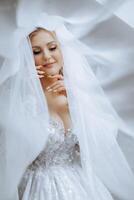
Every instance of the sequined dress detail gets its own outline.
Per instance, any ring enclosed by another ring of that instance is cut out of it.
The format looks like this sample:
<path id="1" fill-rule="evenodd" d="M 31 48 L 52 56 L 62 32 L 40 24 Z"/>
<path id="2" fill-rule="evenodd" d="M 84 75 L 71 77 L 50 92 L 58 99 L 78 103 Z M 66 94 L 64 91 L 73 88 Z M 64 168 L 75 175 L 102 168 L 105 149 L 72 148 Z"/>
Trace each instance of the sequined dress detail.
<path id="1" fill-rule="evenodd" d="M 50 121 L 49 131 L 50 133 L 46 144 L 42 152 L 38 156 L 28 167 L 23 176 L 18 188 L 19 196 L 19 200 L 78 200 L 90 200 L 85 189 L 86 180 L 84 178 L 81 165 L 80 152 L 79 143 L 76 134 L 73 133 L 73 129 L 68 129 L 65 136 L 63 125 L 56 121 L 51 118 Z"/>

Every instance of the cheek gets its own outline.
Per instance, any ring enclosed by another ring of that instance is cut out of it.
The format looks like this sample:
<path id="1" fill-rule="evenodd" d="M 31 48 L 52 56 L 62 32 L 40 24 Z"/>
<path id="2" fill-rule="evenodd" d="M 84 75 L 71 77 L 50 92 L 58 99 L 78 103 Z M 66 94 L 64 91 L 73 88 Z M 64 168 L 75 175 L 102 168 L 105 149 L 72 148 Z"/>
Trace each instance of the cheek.
<path id="1" fill-rule="evenodd" d="M 42 61 L 42 57 L 40 56 L 34 56 L 35 65 L 40 65 Z"/>
<path id="2" fill-rule="evenodd" d="M 61 52 L 58 51 L 55 55 L 55 57 L 58 63 L 61 65 L 63 64 L 63 57 L 61 53 Z"/>

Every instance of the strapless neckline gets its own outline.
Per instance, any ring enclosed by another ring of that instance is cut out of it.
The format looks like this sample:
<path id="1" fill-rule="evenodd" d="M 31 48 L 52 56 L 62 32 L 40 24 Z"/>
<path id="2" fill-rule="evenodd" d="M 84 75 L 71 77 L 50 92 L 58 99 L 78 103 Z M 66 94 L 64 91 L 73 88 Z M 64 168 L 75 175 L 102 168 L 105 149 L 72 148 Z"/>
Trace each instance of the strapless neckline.
<path id="1" fill-rule="evenodd" d="M 66 136 L 73 131 L 73 127 L 68 128 L 65 130 L 63 122 L 60 120 L 59 120 L 52 116 L 49 117 L 49 122 L 50 128 L 53 128 L 60 131 L 62 134 L 63 132 L 65 136 Z"/>

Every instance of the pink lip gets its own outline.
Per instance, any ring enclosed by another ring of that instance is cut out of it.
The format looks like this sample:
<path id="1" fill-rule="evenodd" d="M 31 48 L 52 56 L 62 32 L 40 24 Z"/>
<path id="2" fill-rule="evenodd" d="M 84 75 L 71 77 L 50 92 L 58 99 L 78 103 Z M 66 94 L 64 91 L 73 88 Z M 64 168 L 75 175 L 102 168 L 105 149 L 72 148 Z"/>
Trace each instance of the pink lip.
<path id="1" fill-rule="evenodd" d="M 49 63 L 44 65 L 44 67 L 51 68 L 52 66 L 55 62 L 51 63 Z"/>

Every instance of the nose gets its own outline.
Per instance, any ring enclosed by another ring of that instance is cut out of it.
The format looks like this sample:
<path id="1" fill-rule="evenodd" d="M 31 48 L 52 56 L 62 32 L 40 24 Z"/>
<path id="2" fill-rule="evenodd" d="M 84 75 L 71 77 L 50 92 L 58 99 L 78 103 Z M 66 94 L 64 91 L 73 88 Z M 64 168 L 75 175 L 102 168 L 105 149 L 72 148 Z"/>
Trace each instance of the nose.
<path id="1" fill-rule="evenodd" d="M 44 57 L 45 62 L 46 61 L 50 59 L 51 57 L 51 55 L 49 51 L 50 50 L 44 49 L 43 55 Z"/>

